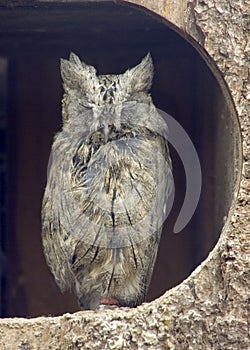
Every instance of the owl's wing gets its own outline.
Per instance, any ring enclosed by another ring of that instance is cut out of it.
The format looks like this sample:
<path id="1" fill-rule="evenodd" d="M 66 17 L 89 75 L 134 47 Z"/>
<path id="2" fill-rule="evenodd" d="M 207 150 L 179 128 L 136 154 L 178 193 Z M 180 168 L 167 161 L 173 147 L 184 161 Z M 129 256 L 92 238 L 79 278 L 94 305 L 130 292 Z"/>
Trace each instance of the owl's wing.
<path id="1" fill-rule="evenodd" d="M 108 136 L 102 131 L 95 132 L 88 136 L 81 139 L 72 147 L 72 151 L 57 153 L 60 148 L 55 146 L 43 207 L 43 240 L 48 263 L 54 274 L 58 283 L 62 289 L 70 287 L 72 279 L 72 260 L 81 259 L 81 265 L 85 256 L 89 262 L 93 260 L 99 248 L 119 248 L 136 246 L 144 241 L 149 242 L 152 237 L 158 242 L 162 225 L 165 219 L 167 202 L 173 183 L 171 168 L 171 163 L 166 142 L 162 136 L 143 127 L 133 128 L 123 124 L 121 130 L 111 129 Z M 80 243 L 81 249 L 81 256 L 76 252 Z M 150 276 L 152 271 L 144 274 Z M 149 269 L 148 265 L 144 269 Z"/>
<path id="2" fill-rule="evenodd" d="M 135 243 L 141 241 L 161 227 L 165 218 L 166 210 L 166 203 L 172 184 L 172 175 L 167 146 L 163 137 L 145 128 L 131 129 L 126 125 L 120 130 L 111 130 L 107 139 L 105 133 L 100 131 L 94 132 L 87 140 L 80 142 L 73 157 L 71 173 L 64 176 L 64 187 L 69 189 L 60 192 L 60 212 L 64 213 L 60 223 L 77 239 L 83 239 L 87 244 L 101 246 L 108 248 L 120 246 L 126 246 L 131 244 L 131 240 Z"/>

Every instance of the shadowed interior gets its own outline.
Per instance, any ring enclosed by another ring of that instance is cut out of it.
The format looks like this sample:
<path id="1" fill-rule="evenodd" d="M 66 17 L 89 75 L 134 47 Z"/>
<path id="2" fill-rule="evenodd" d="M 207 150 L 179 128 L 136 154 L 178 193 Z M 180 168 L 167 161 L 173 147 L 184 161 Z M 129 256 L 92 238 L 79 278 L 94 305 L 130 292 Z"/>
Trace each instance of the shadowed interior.
<path id="1" fill-rule="evenodd" d="M 155 105 L 175 118 L 184 128 L 192 140 L 200 158 L 202 173 L 202 191 L 200 201 L 194 216 L 182 232 L 174 235 L 173 228 L 185 195 L 185 173 L 179 157 L 171 146 L 176 195 L 173 209 L 164 226 L 159 252 L 147 300 L 152 300 L 179 283 L 191 273 L 207 255 L 217 241 L 234 194 L 238 163 L 238 149 L 239 131 L 237 122 L 216 79 L 201 57 L 191 45 L 164 23 L 140 9 L 107 2 L 97 3 L 86 3 L 80 4 L 66 4 L 11 7 L 0 7 L 0 82 L 1 116 L 0 130 L 2 137 L 0 152 L 3 165 L 1 169 L 1 222 L 0 231 L 2 258 L 1 294 L 0 298 L 2 316 L 22 316 L 55 315 L 78 310 L 76 298 L 68 293 L 62 295 L 56 286 L 43 257 L 40 235 L 40 211 L 43 192 L 45 187 L 47 166 L 53 136 L 61 127 L 61 107 L 62 87 L 59 68 L 59 57 L 68 58 L 70 51 L 76 52 L 85 62 L 97 67 L 99 74 L 120 73 L 140 62 L 147 52 L 151 52 L 155 68 L 155 76 L 152 89 L 152 96 Z"/>

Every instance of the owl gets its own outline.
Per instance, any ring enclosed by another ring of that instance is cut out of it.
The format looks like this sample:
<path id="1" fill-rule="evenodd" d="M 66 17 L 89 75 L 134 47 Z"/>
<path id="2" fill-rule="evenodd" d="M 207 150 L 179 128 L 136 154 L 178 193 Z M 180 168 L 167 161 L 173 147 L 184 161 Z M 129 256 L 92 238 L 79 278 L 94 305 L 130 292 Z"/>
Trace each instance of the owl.
<path id="1" fill-rule="evenodd" d="M 82 62 L 77 55 L 71 53 L 69 60 L 61 59 L 61 74 L 63 82 L 64 92 L 62 103 L 62 130 L 55 136 L 49 161 L 47 182 L 42 205 L 42 238 L 45 258 L 61 291 L 70 290 L 76 294 L 81 310 L 96 309 L 102 304 L 135 307 L 145 300 L 157 254 L 163 223 L 166 217 L 168 202 L 173 186 L 170 158 L 167 141 L 168 128 L 165 121 L 158 112 L 149 93 L 153 77 L 153 63 L 150 53 L 136 66 L 122 74 L 98 75 L 95 68 Z"/>

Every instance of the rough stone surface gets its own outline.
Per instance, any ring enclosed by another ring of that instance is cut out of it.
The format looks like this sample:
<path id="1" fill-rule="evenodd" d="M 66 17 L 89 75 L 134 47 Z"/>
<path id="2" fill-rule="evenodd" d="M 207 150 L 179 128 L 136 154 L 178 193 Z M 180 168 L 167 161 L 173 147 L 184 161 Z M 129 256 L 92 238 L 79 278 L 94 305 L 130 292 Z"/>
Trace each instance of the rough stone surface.
<path id="1" fill-rule="evenodd" d="M 182 284 L 167 292 L 160 298 L 151 303 L 142 305 L 136 309 L 121 309 L 101 310 L 97 312 L 80 312 L 72 315 L 68 314 L 56 318 L 42 317 L 34 319 L 4 319 L 0 321 L 0 348 L 29 350 L 42 349 L 155 349 L 170 349 L 187 350 L 208 349 L 249 350 L 249 329 L 250 315 L 249 311 L 250 269 L 250 225 L 249 221 L 250 165 L 250 126 L 249 117 L 250 105 L 249 64 L 250 60 L 249 27 L 249 1 L 239 0 L 181 0 L 175 1 L 133 0 L 129 2 L 143 6 L 170 20 L 193 39 L 194 45 L 204 47 L 208 60 L 213 60 L 226 82 L 238 115 L 242 136 L 242 150 L 243 158 L 242 175 L 234 201 L 218 243 L 206 260 Z M 176 6 L 182 8 L 183 15 L 180 20 L 170 11 Z"/>

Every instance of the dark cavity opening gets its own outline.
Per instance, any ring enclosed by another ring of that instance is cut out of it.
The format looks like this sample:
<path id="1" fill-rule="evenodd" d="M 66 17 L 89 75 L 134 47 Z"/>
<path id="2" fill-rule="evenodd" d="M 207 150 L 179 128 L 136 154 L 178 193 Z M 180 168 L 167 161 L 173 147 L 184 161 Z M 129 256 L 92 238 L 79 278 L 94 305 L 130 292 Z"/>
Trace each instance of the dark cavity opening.
<path id="1" fill-rule="evenodd" d="M 173 162 L 176 196 L 173 209 L 164 226 L 159 252 L 147 300 L 152 300 L 185 279 L 206 257 L 217 242 L 234 195 L 239 156 L 238 152 L 239 130 L 237 122 L 217 80 L 202 58 L 190 44 L 165 24 L 140 9 L 106 2 L 82 4 L 53 4 L 30 6 L 2 6 L 0 14 L 1 19 L 0 40 L 0 131 L 1 135 L 0 150 L 0 199 L 1 276 L 0 299 L 2 316 L 21 316 L 56 315 L 77 310 L 76 298 L 68 293 L 61 294 L 50 273 L 43 256 L 40 235 L 40 211 L 43 192 L 45 187 L 47 166 L 53 135 L 60 130 L 62 87 L 59 70 L 59 57 L 68 58 L 71 50 L 88 63 L 97 67 L 99 73 L 120 73 L 137 64 L 149 50 L 154 59 L 155 71 L 152 93 L 155 105 L 175 118 L 184 128 L 192 140 L 200 159 L 202 171 L 202 192 L 196 212 L 184 230 L 178 234 L 173 234 L 173 227 L 185 196 L 185 173 L 179 157 L 171 146 L 171 154 Z"/>

